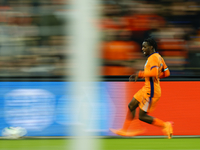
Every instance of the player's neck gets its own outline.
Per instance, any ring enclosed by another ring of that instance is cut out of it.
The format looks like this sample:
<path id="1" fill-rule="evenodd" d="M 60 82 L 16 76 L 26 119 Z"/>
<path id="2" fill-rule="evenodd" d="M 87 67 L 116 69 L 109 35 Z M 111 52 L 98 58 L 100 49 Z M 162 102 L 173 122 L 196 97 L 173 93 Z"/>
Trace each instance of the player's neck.
<path id="1" fill-rule="evenodd" d="M 150 55 L 156 52 L 154 49 L 150 51 Z"/>
<path id="2" fill-rule="evenodd" d="M 155 50 L 151 50 L 153 51 L 150 51 L 150 55 L 148 57 L 157 52 Z"/>

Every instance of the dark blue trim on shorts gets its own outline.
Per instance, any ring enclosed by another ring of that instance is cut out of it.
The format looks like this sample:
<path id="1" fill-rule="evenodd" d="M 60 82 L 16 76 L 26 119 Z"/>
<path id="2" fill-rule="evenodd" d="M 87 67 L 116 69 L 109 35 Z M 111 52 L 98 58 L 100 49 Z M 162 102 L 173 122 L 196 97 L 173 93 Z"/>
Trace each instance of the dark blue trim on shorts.
<path id="1" fill-rule="evenodd" d="M 151 101 L 153 96 L 154 96 L 154 86 L 153 77 L 150 77 L 150 85 L 151 91 L 149 100 L 150 100 L 149 104 L 151 105 Z"/>
<path id="2" fill-rule="evenodd" d="M 151 105 L 152 97 L 149 97 L 149 104 L 148 109 L 149 109 Z"/>

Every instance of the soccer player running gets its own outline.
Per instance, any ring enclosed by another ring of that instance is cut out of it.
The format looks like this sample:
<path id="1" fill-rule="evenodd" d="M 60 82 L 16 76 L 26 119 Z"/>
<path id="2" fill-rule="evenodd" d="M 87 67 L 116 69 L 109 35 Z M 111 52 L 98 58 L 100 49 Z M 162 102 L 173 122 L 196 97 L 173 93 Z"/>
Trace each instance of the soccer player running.
<path id="1" fill-rule="evenodd" d="M 151 112 L 155 107 L 155 105 L 161 96 L 161 92 L 160 81 L 161 78 L 167 77 L 171 74 L 168 68 L 163 59 L 156 50 L 157 50 L 157 44 L 156 42 L 153 38 L 149 38 L 144 40 L 142 44 L 142 50 L 145 56 L 149 56 L 146 62 L 144 67 L 144 71 L 139 71 L 139 73 L 138 74 L 134 74 L 129 77 L 129 81 L 131 81 L 135 79 L 136 82 L 138 78 L 145 78 L 145 85 L 136 93 L 131 101 L 128 105 L 128 110 L 124 124 L 122 129 L 117 130 L 113 129 L 109 129 L 114 133 L 123 136 L 133 136 L 139 134 L 140 132 L 139 130 L 134 132 L 127 131 L 130 125 L 132 120 L 134 119 L 135 115 L 136 108 L 139 107 L 139 120 L 162 128 L 164 133 L 169 139 L 171 138 L 173 133 L 172 122 L 165 122 L 157 118 L 148 115 L 148 112 Z"/>

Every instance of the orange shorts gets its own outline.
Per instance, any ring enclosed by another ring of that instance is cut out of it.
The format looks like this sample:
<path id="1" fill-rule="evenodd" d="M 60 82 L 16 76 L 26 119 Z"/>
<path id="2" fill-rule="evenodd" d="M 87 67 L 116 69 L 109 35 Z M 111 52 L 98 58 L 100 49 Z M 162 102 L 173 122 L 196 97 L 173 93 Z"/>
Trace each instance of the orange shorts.
<path id="1" fill-rule="evenodd" d="M 146 112 L 150 112 L 154 110 L 155 108 L 155 106 L 160 97 L 150 97 L 150 95 L 146 94 L 149 92 L 144 92 L 143 89 L 140 89 L 134 96 L 134 97 L 138 102 L 139 100 L 139 105 L 140 109 L 144 110 Z"/>

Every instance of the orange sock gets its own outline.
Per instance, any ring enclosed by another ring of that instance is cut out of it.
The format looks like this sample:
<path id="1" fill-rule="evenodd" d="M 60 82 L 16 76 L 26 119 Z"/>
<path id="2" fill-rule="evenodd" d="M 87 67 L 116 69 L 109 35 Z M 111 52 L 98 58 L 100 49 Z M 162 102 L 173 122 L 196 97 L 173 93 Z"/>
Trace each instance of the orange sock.
<path id="1" fill-rule="evenodd" d="M 134 117 L 133 116 L 130 110 L 128 110 L 125 121 L 123 127 L 124 130 L 127 131 Z"/>
<path id="2" fill-rule="evenodd" d="M 165 127 L 165 122 L 159 119 L 155 118 L 154 119 L 152 123 L 154 125 L 160 127 Z"/>

